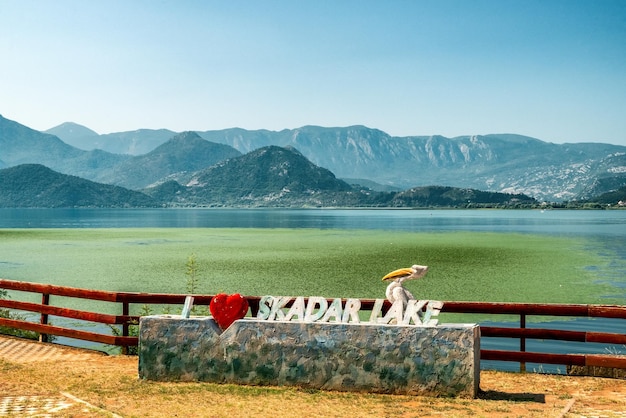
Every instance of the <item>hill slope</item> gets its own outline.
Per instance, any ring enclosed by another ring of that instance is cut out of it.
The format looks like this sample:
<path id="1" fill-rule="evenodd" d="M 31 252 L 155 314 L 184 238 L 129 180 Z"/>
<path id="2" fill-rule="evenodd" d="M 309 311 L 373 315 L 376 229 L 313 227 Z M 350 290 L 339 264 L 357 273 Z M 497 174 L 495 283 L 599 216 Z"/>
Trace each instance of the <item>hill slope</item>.
<path id="1" fill-rule="evenodd" d="M 80 178 L 59 173 L 41 165 L 35 164 L 26 164 L 0 170 L 0 207 L 45 207 L 49 208 L 64 207 L 153 207 L 158 205 L 153 199 L 142 193 L 125 189 L 120 187 L 96 183 Z"/>
<path id="2" fill-rule="evenodd" d="M 469 199 L 474 207 L 485 205 L 492 207 L 500 205 L 511 206 L 519 204 L 534 205 L 537 201 L 526 196 L 456 189 L 449 187 L 427 187 L 404 192 L 376 192 L 366 188 L 354 187 L 335 177 L 329 170 L 316 166 L 291 147 L 267 146 L 239 157 L 229 159 L 191 175 L 184 186 L 173 180 L 148 189 L 146 193 L 162 201 L 180 205 L 237 206 L 264 207 L 322 207 L 326 206 L 357 207 L 467 207 Z"/>
<path id="3" fill-rule="evenodd" d="M 349 194 L 353 192 L 353 188 L 343 181 L 337 179 L 330 171 L 316 166 L 294 149 L 269 146 L 254 151 L 239 157 L 229 159 L 194 174 L 188 183 L 184 199 L 188 203 L 239 206 L 249 204 L 253 206 L 335 206 L 341 203 L 334 200 L 337 194 Z"/>
<path id="4" fill-rule="evenodd" d="M 361 178 L 404 189 L 412 187 L 439 184 L 456 187 L 511 193 L 524 193 L 540 199 L 558 201 L 579 198 L 599 178 L 611 178 L 614 185 L 626 185 L 626 163 L 611 159 L 612 156 L 626 154 L 626 147 L 607 144 L 554 144 L 521 135 L 504 134 L 452 137 L 432 136 L 392 137 L 381 131 L 361 126 L 341 128 L 306 127 L 276 132 L 235 129 L 201 132 L 200 135 L 212 141 L 229 144 L 243 152 L 265 145 L 294 146 L 315 164 L 330 169 L 338 178 Z M 599 194 L 610 190 L 597 188 L 593 191 Z"/>
<path id="5" fill-rule="evenodd" d="M 27 163 L 37 163 L 47 165 L 52 167 L 58 166 L 60 161 L 76 158 L 83 154 L 84 152 L 72 147 L 53 135 L 45 134 L 27 127 L 18 123 L 4 118 L 0 115 L 0 157 L 7 166 L 17 165 Z"/>
<path id="6" fill-rule="evenodd" d="M 41 164 L 61 173 L 80 176 L 88 179 L 95 180 L 101 172 L 108 170 L 131 157 L 107 153 L 99 150 L 87 151 L 81 150 L 65 143 L 55 136 L 37 131 L 0 116 L 0 158 L 7 167 L 23 164 Z"/>
<path id="7" fill-rule="evenodd" d="M 147 187 L 175 173 L 184 172 L 194 172 L 213 165 L 223 160 L 241 155 L 241 153 L 229 146 L 210 142 L 202 138 L 193 132 L 184 132 L 175 136 L 152 151 L 144 155 L 133 157 L 117 165 L 109 172 L 99 178 L 100 181 L 133 189 L 139 189 Z"/>
<path id="8" fill-rule="evenodd" d="M 626 186 L 624 186 L 615 191 L 606 193 L 589 200 L 591 202 L 597 203 L 602 205 L 619 206 L 626 207 Z"/>
<path id="9" fill-rule="evenodd" d="M 532 205 L 537 204 L 536 200 L 525 195 L 521 194 L 508 194 L 504 193 L 488 192 L 472 189 L 464 189 L 440 186 L 430 186 L 428 187 L 419 187 L 396 193 L 389 206 L 414 207 L 464 207 L 468 208 L 489 206 L 494 207 L 502 206 L 513 207 L 517 205 Z"/>

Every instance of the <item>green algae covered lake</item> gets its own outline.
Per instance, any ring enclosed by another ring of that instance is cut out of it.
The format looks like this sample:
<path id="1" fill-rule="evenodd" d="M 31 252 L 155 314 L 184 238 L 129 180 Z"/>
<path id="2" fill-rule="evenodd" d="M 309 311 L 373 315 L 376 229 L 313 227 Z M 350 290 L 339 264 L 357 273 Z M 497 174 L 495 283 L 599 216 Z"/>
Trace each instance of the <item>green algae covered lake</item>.
<path id="1" fill-rule="evenodd" d="M 601 280 L 600 273 L 609 268 L 611 258 L 590 250 L 590 242 L 584 238 L 563 237 L 514 233 L 474 232 L 419 232 L 367 230 L 235 228 L 104 228 L 96 229 L 0 229 L 0 278 L 104 290 L 175 293 L 186 293 L 186 262 L 193 253 L 196 257 L 199 270 L 198 293 L 238 292 L 247 295 L 289 295 L 366 298 L 383 298 L 386 284 L 380 278 L 389 271 L 417 263 L 431 266 L 426 278 L 406 285 L 420 299 L 473 301 L 572 303 L 623 303 L 612 282 Z"/>

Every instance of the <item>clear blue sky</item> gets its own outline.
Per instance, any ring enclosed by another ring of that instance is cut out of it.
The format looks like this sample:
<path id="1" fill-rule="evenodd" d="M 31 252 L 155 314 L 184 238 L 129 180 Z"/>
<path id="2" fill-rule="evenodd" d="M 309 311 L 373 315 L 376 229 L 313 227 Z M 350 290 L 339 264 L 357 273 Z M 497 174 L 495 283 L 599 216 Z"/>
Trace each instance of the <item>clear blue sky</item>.
<path id="1" fill-rule="evenodd" d="M 78 122 L 102 134 L 144 128 L 167 128 L 175 131 L 220 129 L 234 127 L 277 130 L 310 125 L 332 126 L 365 125 L 398 136 L 439 134 L 449 136 L 515 132 L 551 142 L 603 142 L 626 145 L 626 0 L 282 0 L 171 0 L 0 0 L 0 115 L 43 131 L 66 121 Z"/>

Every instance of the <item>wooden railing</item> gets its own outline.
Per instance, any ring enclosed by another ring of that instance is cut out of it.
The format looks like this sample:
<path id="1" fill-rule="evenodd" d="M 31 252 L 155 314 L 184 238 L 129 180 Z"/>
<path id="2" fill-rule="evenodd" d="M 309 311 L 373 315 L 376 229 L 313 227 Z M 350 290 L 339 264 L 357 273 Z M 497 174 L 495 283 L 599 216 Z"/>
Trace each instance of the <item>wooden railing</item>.
<path id="1" fill-rule="evenodd" d="M 129 327 L 138 321 L 139 316 L 130 315 L 130 304 L 183 304 L 185 299 L 186 295 L 169 294 L 155 294 L 128 292 L 117 292 L 94 290 L 0 279 L 0 289 L 41 294 L 41 304 L 37 303 L 18 301 L 8 298 L 0 299 L 0 308 L 4 308 L 39 313 L 40 317 L 39 323 L 14 319 L 0 318 L 0 326 L 3 326 L 40 333 L 40 341 L 48 341 L 48 335 L 65 337 L 122 347 L 125 352 L 127 347 L 138 346 L 138 337 L 129 335 Z M 57 296 L 115 303 L 120 305 L 121 315 L 115 315 L 51 306 L 50 301 L 50 296 Z M 57 326 L 49 324 L 48 319 L 50 315 L 60 317 L 111 325 L 121 325 L 122 329 L 121 335 L 104 334 Z M 212 296 L 195 295 L 196 304 L 209 304 Z"/>
<path id="2" fill-rule="evenodd" d="M 481 326 L 481 337 L 514 338 L 520 340 L 519 350 L 481 350 L 481 359 L 520 363 L 520 370 L 524 370 L 527 362 L 532 363 L 579 366 L 597 366 L 626 369 L 626 356 L 603 354 L 578 354 L 574 353 L 558 354 L 526 351 L 526 339 L 537 339 L 609 344 L 617 346 L 626 345 L 626 306 L 601 305 L 545 304 L 512 303 L 463 302 L 445 302 L 442 312 L 464 314 L 516 315 L 520 318 L 519 327 L 503 327 Z M 128 347 L 137 346 L 138 337 L 129 335 L 129 327 L 140 318 L 130 314 L 130 304 L 183 305 L 187 295 L 102 291 L 0 279 L 0 289 L 41 294 L 41 303 L 24 302 L 11 299 L 0 299 L 0 308 L 5 308 L 38 313 L 40 318 L 38 323 L 14 319 L 0 318 L 0 325 L 40 333 L 42 341 L 46 341 L 48 334 L 122 347 L 124 353 Z M 614 333 L 564 330 L 526 327 L 527 316 L 583 317 L 588 318 L 615 318 L 624 320 L 624 325 L 616 329 Z M 60 296 L 120 304 L 121 315 L 114 315 L 52 306 L 50 296 Z M 51 325 L 48 321 L 49 315 L 111 325 L 121 325 L 121 335 L 104 334 Z M 260 297 L 252 296 L 247 297 L 253 317 L 258 312 Z M 194 295 L 194 304 L 209 306 L 212 295 Z M 375 300 L 361 300 L 361 310 L 372 310 Z M 383 312 L 391 306 L 386 301 Z"/>
<path id="3" fill-rule="evenodd" d="M 481 350 L 481 360 L 513 361 L 520 363 L 520 371 L 525 371 L 525 363 L 555 364 L 575 366 L 594 366 L 626 369 L 626 356 L 622 356 L 595 354 L 559 354 L 530 352 L 526 352 L 526 339 L 537 339 L 620 345 L 626 345 L 626 306 L 571 304 L 541 304 L 507 303 L 463 302 L 445 302 L 443 311 L 459 313 L 475 313 L 510 315 L 519 315 L 519 328 L 481 326 L 481 337 L 520 338 L 520 351 L 496 350 Z M 531 315 L 542 316 L 597 318 L 610 318 L 623 319 L 624 324 L 616 329 L 617 333 L 606 333 L 600 332 L 526 328 L 526 318 Z"/>

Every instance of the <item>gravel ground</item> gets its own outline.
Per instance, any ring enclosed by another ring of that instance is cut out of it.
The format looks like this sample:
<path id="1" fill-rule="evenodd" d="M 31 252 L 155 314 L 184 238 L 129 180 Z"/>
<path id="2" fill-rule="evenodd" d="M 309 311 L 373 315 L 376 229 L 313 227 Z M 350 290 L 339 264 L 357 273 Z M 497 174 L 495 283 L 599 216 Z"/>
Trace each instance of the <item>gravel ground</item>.
<path id="1" fill-rule="evenodd" d="M 297 388 L 270 388 L 200 383 L 163 383 L 142 381 L 137 378 L 137 357 L 104 355 L 100 353 L 0 336 L 0 416 L 65 417 L 249 417 L 303 416 L 318 417 L 503 417 L 626 417 L 626 379 L 619 379 L 485 371 L 481 372 L 481 394 L 475 399 L 379 395 L 301 390 Z"/>

